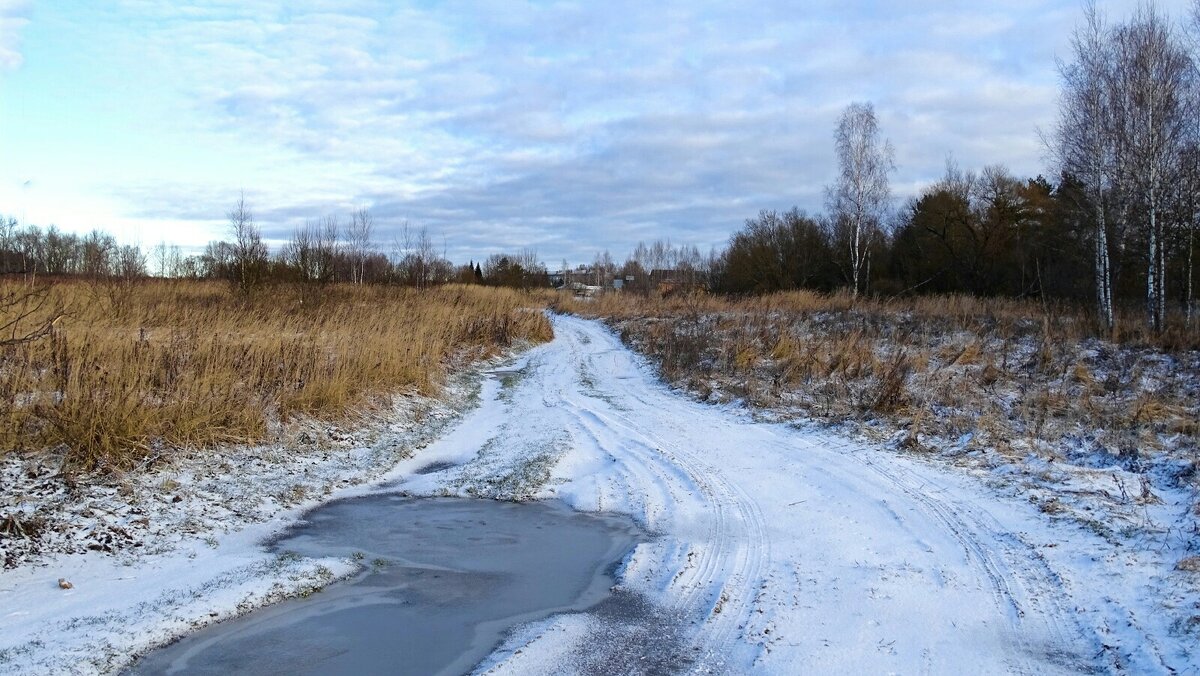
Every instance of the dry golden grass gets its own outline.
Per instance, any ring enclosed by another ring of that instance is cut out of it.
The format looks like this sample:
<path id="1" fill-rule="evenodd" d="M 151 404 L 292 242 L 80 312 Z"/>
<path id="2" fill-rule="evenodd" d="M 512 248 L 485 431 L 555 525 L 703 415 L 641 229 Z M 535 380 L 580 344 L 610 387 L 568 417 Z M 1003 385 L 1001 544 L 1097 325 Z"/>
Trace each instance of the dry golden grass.
<path id="1" fill-rule="evenodd" d="M 45 308 L 22 321 L 31 327 L 51 312 L 62 312 L 49 337 L 0 349 L 0 453 L 42 449 L 60 449 L 72 469 L 127 470 L 163 449 L 264 441 L 299 414 L 330 420 L 343 418 L 391 393 L 407 389 L 435 393 L 452 359 L 490 355 L 516 341 L 545 341 L 552 335 L 543 313 L 528 310 L 539 301 L 517 292 L 479 287 L 452 286 L 422 291 L 389 287 L 330 287 L 318 295 L 283 287 L 264 290 L 247 300 L 236 296 L 224 283 L 152 281 L 121 285 L 73 281 L 56 283 L 46 290 Z M 0 310 L 0 324 L 18 314 L 19 307 Z M 16 288 L 12 282 L 0 285 L 0 295 Z"/>

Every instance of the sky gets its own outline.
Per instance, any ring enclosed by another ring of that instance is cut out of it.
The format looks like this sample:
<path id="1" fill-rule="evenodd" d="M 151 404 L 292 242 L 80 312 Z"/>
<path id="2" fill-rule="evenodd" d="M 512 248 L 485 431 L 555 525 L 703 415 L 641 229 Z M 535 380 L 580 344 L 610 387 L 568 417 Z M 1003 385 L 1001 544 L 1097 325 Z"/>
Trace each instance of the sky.
<path id="1" fill-rule="evenodd" d="M 279 245 L 304 221 L 367 207 L 375 219 L 377 246 L 389 252 L 405 226 L 425 229 L 455 262 L 530 247 L 547 261 L 583 262 L 607 248 L 619 259 L 639 242 L 663 238 L 709 250 L 764 208 L 822 211 L 824 187 L 834 180 L 833 132 L 840 112 L 851 102 L 871 102 L 897 154 L 892 183 L 897 208 L 942 174 L 948 156 L 966 169 L 1001 163 L 1020 176 L 1050 172 L 1038 131 L 1052 128 L 1059 94 L 1056 58 L 1069 57 L 1069 33 L 1081 15 L 1078 0 L 1011 0 L 1004 2 L 865 1 L 651 2 L 284 0 L 0 0 L 0 214 L 81 233 L 98 227 L 146 248 L 164 241 L 190 248 L 227 236 L 226 213 L 243 193 L 268 241 Z M 1127 15 L 1136 0 L 1098 2 L 1113 19 Z M 1160 2 L 1172 16 L 1183 16 L 1187 1 Z"/>

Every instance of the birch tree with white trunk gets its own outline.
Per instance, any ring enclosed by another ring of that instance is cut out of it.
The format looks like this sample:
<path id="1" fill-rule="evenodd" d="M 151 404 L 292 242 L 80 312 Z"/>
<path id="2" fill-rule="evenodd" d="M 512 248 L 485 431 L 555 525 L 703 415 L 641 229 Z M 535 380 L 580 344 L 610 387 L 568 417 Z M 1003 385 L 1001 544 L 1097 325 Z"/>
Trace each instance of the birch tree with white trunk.
<path id="1" fill-rule="evenodd" d="M 854 298 L 866 290 L 869 274 L 871 241 L 878 232 L 884 219 L 890 200 L 889 174 L 894 170 L 894 151 L 889 141 L 881 137 L 878 123 L 872 103 L 853 103 L 844 110 L 835 133 L 835 144 L 839 173 L 836 183 L 827 189 L 827 203 L 836 224 L 845 230 L 848 259 L 848 276 Z"/>
<path id="2" fill-rule="evenodd" d="M 1195 265 L 1196 231 L 1200 224 L 1200 71 L 1200 8 L 1200 0 L 1194 0 L 1188 30 L 1188 35 L 1192 53 L 1193 79 L 1190 89 L 1190 98 L 1192 110 L 1190 131 L 1192 135 L 1184 163 L 1187 180 L 1184 186 L 1188 198 L 1186 253 L 1185 313 L 1187 328 L 1191 328 L 1196 318 L 1195 277 Z"/>
<path id="3" fill-rule="evenodd" d="M 352 213 L 350 224 L 347 231 L 347 238 L 352 260 L 352 282 L 359 285 L 364 284 L 366 261 L 371 252 L 374 221 L 367 208 L 361 208 Z"/>
<path id="4" fill-rule="evenodd" d="M 1112 69 L 1112 53 L 1104 18 L 1091 1 L 1084 5 L 1085 20 L 1075 31 L 1070 42 L 1074 61 L 1058 64 L 1064 87 L 1059 107 L 1059 118 L 1049 145 L 1061 171 L 1074 177 L 1081 187 L 1086 204 L 1092 213 L 1094 254 L 1093 263 L 1096 308 L 1101 323 L 1110 333 L 1115 327 L 1109 233 L 1110 225 L 1106 216 L 1112 196 L 1116 151 L 1111 97 Z"/>
<path id="5" fill-rule="evenodd" d="M 1168 186 L 1180 179 L 1180 163 L 1191 121 L 1189 94 L 1193 64 L 1172 23 L 1151 4 L 1141 5 L 1130 21 L 1114 30 L 1113 45 L 1115 50 L 1113 91 L 1117 102 L 1114 108 L 1122 170 L 1117 176 L 1125 190 L 1136 195 L 1140 214 L 1139 225 L 1144 229 L 1147 273 L 1146 294 L 1147 323 L 1152 331 L 1161 332 L 1166 322 L 1167 202 Z"/>

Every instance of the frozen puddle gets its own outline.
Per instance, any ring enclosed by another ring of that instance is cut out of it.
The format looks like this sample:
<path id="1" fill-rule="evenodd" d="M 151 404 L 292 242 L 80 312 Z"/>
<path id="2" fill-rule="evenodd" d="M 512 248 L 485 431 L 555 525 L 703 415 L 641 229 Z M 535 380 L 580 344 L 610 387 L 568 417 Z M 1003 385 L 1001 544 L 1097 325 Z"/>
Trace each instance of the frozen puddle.
<path id="1" fill-rule="evenodd" d="M 411 499 L 393 495 L 375 495 L 336 502 L 318 509 L 272 545 L 273 550 L 313 557 L 360 557 L 366 569 L 356 577 L 303 599 L 291 600 L 206 629 L 143 658 L 130 673 L 228 674 L 235 673 L 342 674 L 382 673 L 413 674 L 461 673 L 469 670 L 500 643 L 505 633 L 516 625 L 566 611 L 583 611 L 607 597 L 614 567 L 635 544 L 639 535 L 630 522 L 619 517 L 578 513 L 559 503 L 516 503 L 462 499 Z"/>

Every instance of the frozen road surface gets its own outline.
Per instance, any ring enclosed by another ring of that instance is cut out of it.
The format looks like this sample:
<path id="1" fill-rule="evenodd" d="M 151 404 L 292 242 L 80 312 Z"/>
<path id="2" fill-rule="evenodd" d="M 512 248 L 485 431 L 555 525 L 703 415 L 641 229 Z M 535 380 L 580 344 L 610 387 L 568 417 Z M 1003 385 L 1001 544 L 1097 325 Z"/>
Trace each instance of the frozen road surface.
<path id="1" fill-rule="evenodd" d="M 423 456 L 459 464 L 402 481 L 401 486 L 417 494 L 455 493 L 499 497 L 559 497 L 578 509 L 626 513 L 657 537 L 635 549 L 619 573 L 618 598 L 591 613 L 550 619 L 513 636 L 482 668 L 502 673 L 663 671 L 795 673 L 991 673 L 1168 672 L 1193 660 L 1176 644 L 1162 645 L 1140 626 L 1140 615 L 1154 600 L 1140 598 L 1137 585 L 1121 581 L 1121 564 L 1094 557 L 1087 533 L 1076 527 L 1056 526 L 1026 502 L 999 496 L 975 478 L 837 436 L 753 421 L 742 411 L 698 403 L 670 390 L 603 325 L 572 317 L 555 317 L 556 340 L 532 351 L 484 392 L 482 406 Z"/>

